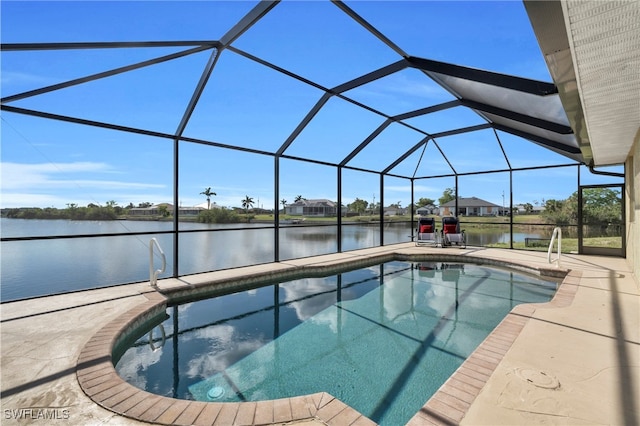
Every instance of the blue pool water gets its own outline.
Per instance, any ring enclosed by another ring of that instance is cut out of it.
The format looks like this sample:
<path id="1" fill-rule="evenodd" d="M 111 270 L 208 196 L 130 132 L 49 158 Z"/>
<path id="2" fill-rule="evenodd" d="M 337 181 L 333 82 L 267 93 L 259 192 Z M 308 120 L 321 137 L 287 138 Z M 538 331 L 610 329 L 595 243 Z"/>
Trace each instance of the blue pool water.
<path id="1" fill-rule="evenodd" d="M 168 308 L 169 318 L 150 335 L 141 336 L 121 357 L 116 367 L 120 375 L 131 383 L 151 392 L 173 397 L 206 401 L 253 401 L 286 397 L 326 391 L 382 425 L 405 424 L 516 304 L 549 301 L 555 292 L 557 284 L 517 272 L 487 266 L 436 262 L 430 263 L 391 262 L 324 278 L 308 278 Z"/>

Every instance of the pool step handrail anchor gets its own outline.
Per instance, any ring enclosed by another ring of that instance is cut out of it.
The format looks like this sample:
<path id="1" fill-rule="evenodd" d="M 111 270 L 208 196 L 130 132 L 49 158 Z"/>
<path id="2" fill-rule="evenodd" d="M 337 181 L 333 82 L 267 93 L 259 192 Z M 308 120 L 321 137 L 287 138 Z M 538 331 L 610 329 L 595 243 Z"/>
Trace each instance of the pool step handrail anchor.
<path id="1" fill-rule="evenodd" d="M 150 285 L 155 288 L 157 288 L 157 281 L 158 275 L 164 273 L 166 268 L 166 257 L 156 238 L 151 238 L 149 244 L 149 263 Z M 162 268 L 160 269 L 154 270 L 154 246 L 157 247 L 162 259 Z"/>
<path id="2" fill-rule="evenodd" d="M 559 268 L 561 259 L 561 248 L 562 232 L 560 227 L 556 227 L 553 231 L 552 237 L 549 246 L 547 256 L 548 263 L 555 263 L 556 267 Z M 557 257 L 552 260 L 551 255 L 556 237 L 557 237 L 558 241 Z"/>

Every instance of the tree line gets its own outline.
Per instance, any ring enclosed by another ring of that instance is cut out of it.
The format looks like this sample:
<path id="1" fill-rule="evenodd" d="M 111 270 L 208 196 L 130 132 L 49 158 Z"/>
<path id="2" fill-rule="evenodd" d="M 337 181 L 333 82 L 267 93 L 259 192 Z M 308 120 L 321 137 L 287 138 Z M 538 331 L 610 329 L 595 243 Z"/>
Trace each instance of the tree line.
<path id="1" fill-rule="evenodd" d="M 26 208 L 13 208 L 7 209 L 3 212 L 5 216 L 9 218 L 30 219 L 59 219 L 82 220 L 115 220 L 120 216 L 127 213 L 128 209 L 134 207 L 133 203 L 126 207 L 118 206 L 115 201 L 109 201 L 103 206 L 91 203 L 86 206 L 80 206 L 74 203 L 69 203 L 66 208 L 60 209 L 53 207 L 40 208 L 36 207 Z M 141 203 L 140 206 L 149 207 L 151 203 Z"/>
<path id="2" fill-rule="evenodd" d="M 582 219 L 583 223 L 595 225 L 622 224 L 621 209 L 621 205 L 622 201 L 619 193 L 609 188 L 588 188 L 583 191 L 583 200 Z M 544 208 L 540 214 L 548 223 L 563 224 L 576 224 L 578 220 L 578 193 L 577 191 L 564 200 L 558 200 L 552 199 L 546 200 L 543 204 Z"/>
<path id="3" fill-rule="evenodd" d="M 108 220 L 114 220 L 127 214 L 131 208 L 146 208 L 151 207 L 153 203 L 145 202 L 141 203 L 136 206 L 132 203 L 124 207 L 118 205 L 115 201 L 111 200 L 102 205 L 91 203 L 84 207 L 70 202 L 65 209 L 59 209 L 54 207 L 40 208 L 12 208 L 3 210 L 3 215 L 9 218 L 32 219 Z M 589 188 L 583 192 L 583 222 L 594 224 L 621 224 L 621 199 L 617 192 L 608 188 Z M 578 217 L 578 191 L 564 200 L 548 199 L 542 203 L 543 209 L 540 214 L 548 223 L 561 224 L 576 224 Z M 234 209 L 215 208 L 200 212 L 197 219 L 199 222 L 212 223 L 230 223 L 250 220 L 249 211 L 254 205 L 254 198 L 247 196 L 241 201 L 245 217 L 241 217 Z M 353 202 L 347 205 L 348 209 L 359 214 L 379 212 L 380 203 L 371 203 L 357 197 Z M 454 199 L 454 192 L 453 188 L 447 188 L 438 200 L 441 205 Z M 428 198 L 420 198 L 411 208 L 418 208 L 434 204 L 435 200 Z M 207 187 L 201 194 L 206 196 L 210 208 L 210 197 L 217 194 Z M 533 210 L 533 206 L 526 202 L 523 206 L 528 214 Z M 284 212 L 287 202 L 284 198 L 281 202 Z M 389 206 L 400 208 L 402 203 L 398 202 Z M 297 196 L 295 202 L 305 199 L 301 196 Z M 165 216 L 171 215 L 165 207 Z"/>
<path id="4" fill-rule="evenodd" d="M 346 205 L 349 211 L 357 212 L 359 214 L 363 214 L 366 212 L 373 214 L 379 213 L 380 209 L 380 203 L 375 203 L 375 198 L 372 203 L 357 197 L 353 202 Z M 414 211 L 419 208 L 426 206 L 434 205 L 436 200 L 424 197 L 417 199 L 419 200 L 412 205 L 408 206 L 409 209 Z M 443 195 L 438 200 L 441 205 L 455 199 L 454 194 L 454 188 L 447 188 L 443 191 Z M 390 204 L 389 207 L 398 209 L 402 208 L 400 200 L 399 202 Z"/>

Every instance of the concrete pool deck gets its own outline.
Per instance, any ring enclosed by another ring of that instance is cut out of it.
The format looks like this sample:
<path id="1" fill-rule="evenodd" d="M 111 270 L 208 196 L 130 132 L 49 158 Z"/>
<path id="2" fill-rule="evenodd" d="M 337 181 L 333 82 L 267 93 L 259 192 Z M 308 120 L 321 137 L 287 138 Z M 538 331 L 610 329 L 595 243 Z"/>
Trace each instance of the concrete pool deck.
<path id="1" fill-rule="evenodd" d="M 515 308 L 474 353 L 410 421 L 410 425 L 449 424 L 640 424 L 640 293 L 632 271 L 624 259 L 594 256 L 562 255 L 562 267 L 570 270 L 554 300 L 548 304 L 521 305 Z M 221 404 L 174 400 L 149 394 L 119 380 L 110 369 L 110 343 L 115 335 L 151 306 L 161 306 L 165 298 L 146 283 L 140 283 L 1 304 L 1 386 L 2 424 L 77 424 L 132 425 L 150 423 L 173 424 L 307 424 L 374 424 L 370 420 L 326 393 L 261 403 Z M 367 259 L 372 256 L 429 254 L 479 257 L 497 262 L 512 262 L 533 267 L 549 268 L 546 253 L 469 247 L 465 250 L 418 247 L 409 243 L 235 269 L 159 281 L 160 290 L 177 292 L 207 282 L 252 276 L 263 276 L 298 269 L 320 270 L 331 265 Z"/>

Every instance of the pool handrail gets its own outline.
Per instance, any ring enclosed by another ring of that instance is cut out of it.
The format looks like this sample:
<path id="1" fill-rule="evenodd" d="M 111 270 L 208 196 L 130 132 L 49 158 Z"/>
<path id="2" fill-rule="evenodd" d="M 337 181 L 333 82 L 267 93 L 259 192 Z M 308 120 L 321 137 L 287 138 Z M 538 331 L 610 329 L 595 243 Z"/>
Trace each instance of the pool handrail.
<path id="1" fill-rule="evenodd" d="M 561 248 L 562 232 L 560 227 L 556 227 L 553 231 L 552 237 L 549 246 L 547 256 L 548 263 L 555 263 L 556 267 L 560 268 L 561 258 Z M 557 235 L 558 241 L 558 253 L 557 258 L 551 260 L 551 255 L 556 237 Z"/>
<path id="2" fill-rule="evenodd" d="M 151 329 L 148 335 L 149 345 L 152 350 L 152 352 L 156 352 L 158 350 L 163 348 L 166 341 L 166 333 L 163 325 L 159 323 L 159 326 Z M 154 341 L 153 330 L 156 328 L 160 328 L 161 336 L 160 345 L 157 347 Z"/>
<path id="3" fill-rule="evenodd" d="M 157 281 L 158 275 L 165 272 L 166 266 L 166 257 L 156 238 L 151 238 L 149 244 L 149 263 L 150 285 L 155 288 L 157 287 Z M 153 260 L 154 252 L 154 244 L 160 253 L 162 260 L 162 268 L 160 269 L 154 270 L 154 264 Z"/>

